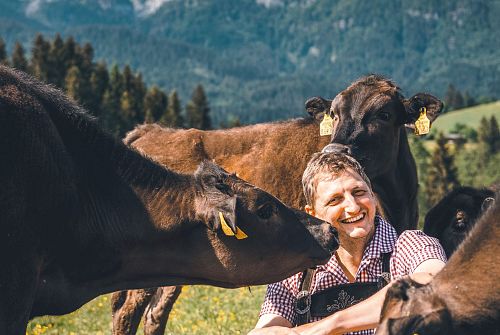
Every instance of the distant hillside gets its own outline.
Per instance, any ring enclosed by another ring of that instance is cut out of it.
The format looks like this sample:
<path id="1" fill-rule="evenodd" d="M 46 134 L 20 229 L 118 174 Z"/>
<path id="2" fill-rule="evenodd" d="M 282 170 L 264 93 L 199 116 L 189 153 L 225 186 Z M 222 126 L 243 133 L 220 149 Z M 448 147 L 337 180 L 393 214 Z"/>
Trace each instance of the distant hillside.
<path id="1" fill-rule="evenodd" d="M 456 123 L 462 123 L 467 125 L 475 129 L 479 126 L 480 121 L 482 117 L 490 118 L 493 114 L 500 122 L 500 101 L 484 104 L 468 108 L 458 110 L 447 113 L 439 117 L 433 125 L 432 128 L 447 133 L 453 128 Z"/>
<path id="2" fill-rule="evenodd" d="M 59 31 L 63 36 L 74 35 L 80 43 L 90 41 L 95 48 L 96 58 L 106 59 L 108 63 L 130 63 L 134 69 L 141 71 L 148 82 L 160 84 L 165 90 L 178 87 L 184 102 L 189 99 L 190 91 L 199 82 L 206 88 L 215 124 L 236 115 L 245 123 L 287 118 L 304 114 L 303 103 L 309 96 L 320 95 L 330 98 L 358 77 L 368 73 L 381 73 L 395 80 L 408 96 L 423 90 L 442 97 L 449 84 L 476 97 L 485 96 L 500 98 L 500 0 L 462 0 L 458 1 L 412 0 L 154 0 L 0 0 L 0 33 L 11 50 L 15 40 L 21 40 L 28 49 L 36 32 L 52 35 Z"/>

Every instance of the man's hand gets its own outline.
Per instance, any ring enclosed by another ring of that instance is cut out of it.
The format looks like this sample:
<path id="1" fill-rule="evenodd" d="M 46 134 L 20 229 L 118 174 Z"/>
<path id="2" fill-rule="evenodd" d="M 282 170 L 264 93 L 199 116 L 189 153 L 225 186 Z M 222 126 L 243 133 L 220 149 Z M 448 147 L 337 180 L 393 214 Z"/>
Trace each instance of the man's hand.
<path id="1" fill-rule="evenodd" d="M 254 329 L 247 334 L 250 335 L 300 335 L 298 332 L 294 331 L 294 329 L 286 327 L 276 326 L 272 326 L 270 327 L 269 327 Z"/>

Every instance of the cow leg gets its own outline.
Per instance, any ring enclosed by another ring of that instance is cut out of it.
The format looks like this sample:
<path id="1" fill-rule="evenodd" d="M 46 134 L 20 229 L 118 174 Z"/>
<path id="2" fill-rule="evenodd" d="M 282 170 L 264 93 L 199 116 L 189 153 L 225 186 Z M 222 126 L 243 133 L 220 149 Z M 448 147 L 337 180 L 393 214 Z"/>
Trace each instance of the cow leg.
<path id="1" fill-rule="evenodd" d="M 26 334 L 26 329 L 29 318 L 35 297 L 36 291 L 37 280 L 39 273 L 37 264 L 31 259 L 23 257 L 24 258 L 18 258 L 15 262 L 11 261 L 7 263 L 2 260 L 0 264 L 1 269 L 0 274 L 0 334 L 13 335 L 22 335 Z M 15 252 L 10 256 L 15 258 L 16 253 Z M 4 253 L 1 258 L 6 255 Z"/>
<path id="2" fill-rule="evenodd" d="M 113 335 L 135 335 L 146 307 L 149 303 L 157 288 L 149 288 L 147 289 L 143 289 L 123 291 L 116 292 L 112 294 L 111 303 L 112 303 Z"/>
<path id="3" fill-rule="evenodd" d="M 183 286 L 170 286 L 166 287 L 159 287 L 152 299 L 145 313 L 144 328 L 144 335 L 162 335 L 164 334 L 169 315 L 172 309 L 174 304 L 181 292 Z"/>

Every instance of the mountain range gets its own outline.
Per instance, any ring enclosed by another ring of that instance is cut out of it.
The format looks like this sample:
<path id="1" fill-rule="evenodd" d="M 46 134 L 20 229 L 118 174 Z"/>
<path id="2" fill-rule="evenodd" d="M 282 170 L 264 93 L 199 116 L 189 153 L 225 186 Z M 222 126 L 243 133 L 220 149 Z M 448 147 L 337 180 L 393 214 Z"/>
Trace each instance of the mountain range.
<path id="1" fill-rule="evenodd" d="M 10 51 L 17 39 L 28 49 L 38 31 L 49 37 L 59 32 L 63 38 L 72 35 L 80 43 L 89 42 L 94 46 L 96 59 L 103 59 L 109 64 L 130 64 L 133 69 L 142 72 L 148 84 L 157 84 L 166 90 L 178 89 L 184 102 L 188 101 L 192 89 L 199 83 L 205 86 L 215 124 L 238 116 L 244 124 L 299 116 L 304 113 L 303 103 L 309 97 L 317 95 L 331 98 L 356 78 L 369 73 L 379 73 L 395 80 L 407 97 L 422 90 L 443 97 L 449 84 L 470 95 L 500 98 L 500 0 L 417 1 L 403 0 L 104 0 L 0 0 L 0 34 Z"/>

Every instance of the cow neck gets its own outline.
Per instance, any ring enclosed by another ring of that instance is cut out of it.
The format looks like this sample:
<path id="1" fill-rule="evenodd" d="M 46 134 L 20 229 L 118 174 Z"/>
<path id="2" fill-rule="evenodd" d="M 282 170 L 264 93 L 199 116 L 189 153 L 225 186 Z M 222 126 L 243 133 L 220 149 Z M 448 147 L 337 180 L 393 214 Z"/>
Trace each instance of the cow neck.
<path id="1" fill-rule="evenodd" d="M 418 187 L 415 161 L 411 153 L 405 129 L 401 128 L 400 132 L 398 153 L 395 168 L 388 171 L 384 174 L 376 177 L 372 180 L 374 190 L 378 195 L 382 202 L 387 215 L 390 222 L 399 234 L 408 229 L 415 229 L 417 225 L 418 217 L 417 193 Z"/>
<path id="2" fill-rule="evenodd" d="M 101 129 L 95 120 L 88 115 L 81 107 L 76 106 L 68 101 L 61 101 L 61 110 L 54 110 L 50 102 L 44 101 L 48 112 L 62 139 L 83 187 L 97 175 L 102 178 L 101 182 L 110 190 L 110 196 L 126 198 L 131 208 L 113 208 L 120 219 L 113 222 L 102 222 L 101 225 L 121 225 L 126 227 L 100 227 L 110 234 L 130 230 L 126 238 L 130 239 L 134 231 L 155 233 L 155 226 L 165 228 L 171 223 L 170 217 L 184 217 L 188 219 L 194 217 L 194 209 L 186 206 L 190 203 L 184 200 L 195 192 L 194 176 L 179 174 L 163 167 L 128 147 Z M 134 213 L 134 219 L 127 217 L 127 211 Z M 109 238 L 116 240 L 120 234 Z"/>

